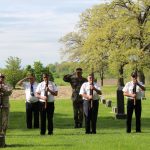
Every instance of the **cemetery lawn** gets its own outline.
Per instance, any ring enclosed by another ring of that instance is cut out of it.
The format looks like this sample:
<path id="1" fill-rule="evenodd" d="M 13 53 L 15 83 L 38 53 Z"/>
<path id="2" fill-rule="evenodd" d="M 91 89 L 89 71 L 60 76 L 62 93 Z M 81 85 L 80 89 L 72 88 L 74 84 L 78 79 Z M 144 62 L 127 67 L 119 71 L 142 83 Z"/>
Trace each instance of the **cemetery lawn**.
<path id="1" fill-rule="evenodd" d="M 114 117 L 114 113 L 112 113 L 112 108 L 107 108 L 104 104 L 100 103 L 99 107 L 99 111 L 97 125 L 97 135 L 86 135 L 84 128 L 78 129 L 74 129 L 72 106 L 71 100 L 68 99 L 58 100 L 55 101 L 54 129 L 54 134 L 50 136 L 50 135 L 40 136 L 40 129 L 26 129 L 25 116 L 25 104 L 24 100 L 10 100 L 10 104 L 9 129 L 7 130 L 7 134 L 5 138 L 7 146 L 5 150 L 9 149 L 14 150 L 46 150 L 50 149 L 55 150 L 85 150 L 83 149 L 90 150 L 135 150 L 150 149 L 150 103 L 149 99 L 150 95 L 149 94 L 150 88 L 147 88 L 147 92 L 146 94 L 147 100 L 142 101 L 143 110 L 142 108 L 142 133 L 135 133 L 135 119 L 133 114 L 132 129 L 132 134 L 126 134 L 125 124 L 125 120 L 116 120 Z M 116 88 L 113 88 L 108 86 L 102 89 L 110 94 L 105 97 L 113 100 L 113 106 L 117 105 L 116 104 L 115 92 Z M 126 105 L 126 99 L 125 102 Z"/>

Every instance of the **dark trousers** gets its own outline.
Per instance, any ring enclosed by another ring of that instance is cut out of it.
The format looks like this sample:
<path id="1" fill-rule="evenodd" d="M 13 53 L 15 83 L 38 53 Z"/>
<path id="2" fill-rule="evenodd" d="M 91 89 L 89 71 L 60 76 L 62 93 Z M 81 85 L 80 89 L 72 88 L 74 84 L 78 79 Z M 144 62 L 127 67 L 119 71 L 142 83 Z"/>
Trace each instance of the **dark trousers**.
<path id="1" fill-rule="evenodd" d="M 93 106 L 91 109 L 90 105 L 91 107 L 91 101 L 84 100 L 83 103 L 83 107 L 85 119 L 85 129 L 86 133 L 92 133 L 90 132 L 95 133 L 96 133 L 96 126 L 98 111 L 99 105 L 99 101 L 97 100 L 93 100 Z"/>
<path id="2" fill-rule="evenodd" d="M 83 101 L 73 101 L 73 107 L 74 115 L 74 119 L 76 126 L 78 124 L 82 124 L 83 120 Z"/>
<path id="3" fill-rule="evenodd" d="M 127 105 L 127 123 L 126 121 L 127 129 L 126 128 L 127 132 L 131 132 L 131 128 L 132 118 L 133 111 L 135 108 L 135 112 L 136 124 L 136 132 L 141 132 L 141 113 L 142 109 L 141 104 L 141 100 L 136 100 L 136 104 L 134 106 L 134 101 L 132 100 L 128 100 Z"/>
<path id="4" fill-rule="evenodd" d="M 46 130 L 46 118 L 47 116 L 48 124 L 48 134 L 53 134 L 53 122 L 54 108 L 54 102 L 49 102 L 47 103 L 47 107 L 45 110 L 45 103 L 44 102 L 40 102 L 40 113 L 41 121 L 40 119 L 41 123 L 41 129 L 40 133 L 43 134 L 45 134 Z"/>
<path id="5" fill-rule="evenodd" d="M 26 102 L 26 120 L 27 128 L 30 128 L 28 129 L 32 128 L 32 119 L 34 115 L 34 128 L 39 128 L 39 102 L 32 103 Z"/>

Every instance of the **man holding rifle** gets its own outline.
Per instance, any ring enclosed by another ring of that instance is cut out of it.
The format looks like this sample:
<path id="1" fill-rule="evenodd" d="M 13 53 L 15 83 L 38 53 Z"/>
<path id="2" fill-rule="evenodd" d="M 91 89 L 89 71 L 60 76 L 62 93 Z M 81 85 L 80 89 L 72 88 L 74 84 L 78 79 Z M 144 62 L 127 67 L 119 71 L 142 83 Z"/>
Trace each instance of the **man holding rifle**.
<path id="1" fill-rule="evenodd" d="M 83 100 L 83 108 L 85 119 L 85 133 L 88 134 L 96 134 L 96 125 L 98 112 L 99 102 L 99 95 L 101 95 L 102 94 L 100 88 L 97 83 L 93 82 L 94 80 L 94 76 L 93 74 L 89 74 L 87 80 L 88 78 L 88 82 L 83 83 L 81 87 L 79 95 L 80 94 L 82 96 Z M 90 94 L 92 93 L 92 95 Z M 92 92 L 91 91 L 92 89 Z"/>
<path id="2" fill-rule="evenodd" d="M 127 96 L 128 101 L 127 102 L 127 114 L 126 131 L 127 133 L 131 133 L 131 126 L 133 110 L 135 109 L 136 125 L 136 132 L 141 132 L 141 111 L 142 109 L 141 104 L 142 94 L 143 96 L 142 92 L 146 90 L 143 84 L 137 80 L 137 72 L 135 72 L 131 73 L 131 75 L 132 81 L 126 83 L 125 87 L 123 88 L 124 96 Z"/>
<path id="3" fill-rule="evenodd" d="M 46 129 L 46 116 L 48 120 L 48 135 L 52 135 L 53 133 L 53 122 L 54 106 L 54 96 L 57 96 L 58 94 L 58 90 L 56 85 L 51 81 L 49 81 L 49 75 L 45 73 L 44 73 L 42 77 L 43 77 L 43 81 L 40 83 L 39 84 L 36 90 L 36 96 L 39 100 L 40 106 L 40 114 L 41 120 L 40 118 L 41 124 L 41 129 L 40 133 L 41 135 L 45 135 Z"/>

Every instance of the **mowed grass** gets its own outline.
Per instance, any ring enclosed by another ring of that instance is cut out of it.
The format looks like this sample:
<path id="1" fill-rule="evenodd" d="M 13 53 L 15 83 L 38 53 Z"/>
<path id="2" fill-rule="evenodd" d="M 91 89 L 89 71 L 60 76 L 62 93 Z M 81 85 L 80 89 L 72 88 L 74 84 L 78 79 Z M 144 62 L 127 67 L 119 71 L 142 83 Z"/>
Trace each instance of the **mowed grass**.
<path id="1" fill-rule="evenodd" d="M 133 115 L 132 129 L 132 133 L 128 135 L 125 131 L 125 120 L 116 120 L 112 112 L 112 108 L 107 108 L 104 104 L 100 103 L 99 107 L 99 111 L 97 125 L 97 135 L 85 135 L 85 128 L 79 129 L 74 129 L 73 115 L 72 108 L 72 104 L 71 100 L 67 99 L 61 100 L 56 100 L 55 103 L 54 128 L 54 135 L 50 136 L 46 134 L 45 136 L 40 136 L 40 129 L 26 129 L 25 116 L 25 104 L 24 100 L 10 100 L 11 106 L 10 111 L 9 128 L 6 137 L 6 142 L 7 146 L 5 150 L 9 149 L 13 150 L 40 150 L 49 149 L 58 150 L 56 149 L 63 150 L 81 150 L 85 149 L 92 150 L 129 150 L 134 149 L 139 150 L 146 149 L 150 149 L 150 103 L 149 99 L 150 95 L 149 94 L 150 88 L 146 88 L 148 89 L 146 93 L 147 98 L 148 99 L 142 102 L 143 106 L 142 115 L 142 133 L 135 133 L 135 120 Z M 102 87 L 105 97 L 112 100 L 115 107 L 116 103 L 116 87 L 112 86 L 107 86 L 103 88 Z"/>

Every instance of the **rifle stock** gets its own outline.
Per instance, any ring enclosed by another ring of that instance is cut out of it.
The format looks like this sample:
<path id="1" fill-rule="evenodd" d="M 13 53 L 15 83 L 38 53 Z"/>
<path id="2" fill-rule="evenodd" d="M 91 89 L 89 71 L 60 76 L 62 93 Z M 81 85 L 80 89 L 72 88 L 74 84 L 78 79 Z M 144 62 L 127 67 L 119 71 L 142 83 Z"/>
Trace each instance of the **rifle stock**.
<path id="1" fill-rule="evenodd" d="M 46 83 L 44 96 L 46 96 L 45 106 L 45 110 L 47 108 L 47 104 L 48 96 L 48 81 L 47 79 Z"/>
<path id="2" fill-rule="evenodd" d="M 136 83 L 133 88 L 133 94 L 136 94 Z M 136 96 L 134 99 L 134 107 L 136 104 Z"/>
<path id="3" fill-rule="evenodd" d="M 90 99 L 91 103 L 91 106 L 89 107 L 93 108 L 93 89 L 90 89 L 90 95 L 92 95 L 92 99 Z M 94 83 L 94 76 L 93 67 L 92 69 L 92 74 L 91 72 L 92 78 L 92 82 L 91 84 L 93 87 Z"/>

